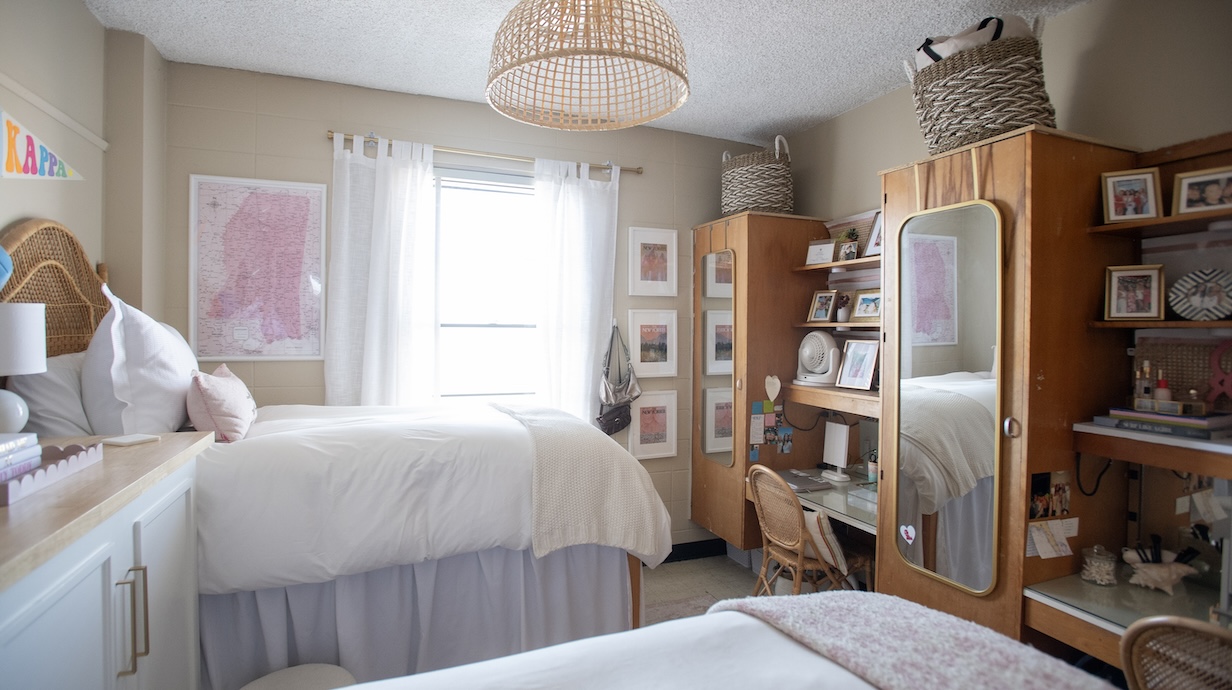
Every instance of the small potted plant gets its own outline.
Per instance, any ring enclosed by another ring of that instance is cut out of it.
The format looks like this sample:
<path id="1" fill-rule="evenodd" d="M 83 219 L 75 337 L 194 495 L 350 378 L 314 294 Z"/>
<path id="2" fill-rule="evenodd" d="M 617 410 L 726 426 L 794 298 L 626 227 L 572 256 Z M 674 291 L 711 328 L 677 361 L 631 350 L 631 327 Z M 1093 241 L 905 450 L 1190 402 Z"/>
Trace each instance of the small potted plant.
<path id="1" fill-rule="evenodd" d="M 841 322 L 848 322 L 851 310 L 851 295 L 847 293 L 839 293 L 835 301 L 836 311 L 836 321 Z"/>

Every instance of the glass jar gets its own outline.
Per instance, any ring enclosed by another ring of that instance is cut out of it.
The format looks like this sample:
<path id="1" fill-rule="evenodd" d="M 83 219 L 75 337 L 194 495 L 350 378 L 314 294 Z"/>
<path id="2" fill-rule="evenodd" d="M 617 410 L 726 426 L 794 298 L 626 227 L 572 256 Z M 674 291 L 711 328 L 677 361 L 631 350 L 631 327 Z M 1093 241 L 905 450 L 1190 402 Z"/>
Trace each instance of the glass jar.
<path id="1" fill-rule="evenodd" d="M 1103 586 L 1111 586 L 1117 584 L 1116 576 L 1117 556 L 1100 545 L 1096 545 L 1082 550 L 1084 561 L 1080 575 L 1084 581 Z"/>

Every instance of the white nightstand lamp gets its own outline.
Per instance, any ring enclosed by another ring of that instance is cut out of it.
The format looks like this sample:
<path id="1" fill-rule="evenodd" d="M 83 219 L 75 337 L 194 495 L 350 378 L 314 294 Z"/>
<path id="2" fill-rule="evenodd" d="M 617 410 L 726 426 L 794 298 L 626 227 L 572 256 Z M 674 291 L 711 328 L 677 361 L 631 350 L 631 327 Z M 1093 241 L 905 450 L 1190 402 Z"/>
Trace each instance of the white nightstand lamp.
<path id="1" fill-rule="evenodd" d="M 0 377 L 46 372 L 46 332 L 45 305 L 41 303 L 0 303 Z M 19 396 L 9 390 L 0 390 L 0 433 L 20 432 L 27 422 L 29 413 L 26 402 Z"/>

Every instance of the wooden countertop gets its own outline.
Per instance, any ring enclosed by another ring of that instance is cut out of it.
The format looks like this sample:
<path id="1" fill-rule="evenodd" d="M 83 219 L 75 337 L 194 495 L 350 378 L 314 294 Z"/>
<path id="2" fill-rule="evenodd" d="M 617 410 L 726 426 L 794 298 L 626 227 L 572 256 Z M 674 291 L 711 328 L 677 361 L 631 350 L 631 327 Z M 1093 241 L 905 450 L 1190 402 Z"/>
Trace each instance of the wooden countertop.
<path id="1" fill-rule="evenodd" d="M 143 493 L 184 465 L 213 442 L 213 432 L 162 433 L 160 441 L 126 447 L 104 446 L 101 461 L 7 507 L 0 507 L 0 590 L 9 587 L 109 518 Z M 62 446 L 77 444 L 88 446 L 100 442 L 103 436 L 40 438 L 40 444 Z"/>

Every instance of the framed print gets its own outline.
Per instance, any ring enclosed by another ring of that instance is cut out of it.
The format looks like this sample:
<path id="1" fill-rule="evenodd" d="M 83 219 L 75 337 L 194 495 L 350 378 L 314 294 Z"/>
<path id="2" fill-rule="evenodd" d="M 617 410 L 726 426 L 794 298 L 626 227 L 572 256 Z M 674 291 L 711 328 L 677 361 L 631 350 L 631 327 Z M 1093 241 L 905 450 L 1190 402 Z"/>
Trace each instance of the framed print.
<path id="1" fill-rule="evenodd" d="M 733 312 L 729 310 L 706 310 L 704 314 L 705 341 L 706 349 L 704 374 L 709 375 L 725 375 L 733 373 Z"/>
<path id="2" fill-rule="evenodd" d="M 1144 169 L 1110 172 L 1101 174 L 1104 204 L 1104 223 L 1111 223 L 1159 217 L 1162 215 L 1159 208 L 1160 192 L 1159 169 L 1154 167 Z"/>
<path id="3" fill-rule="evenodd" d="M 853 304 L 850 322 L 854 323 L 865 322 L 879 322 L 881 317 L 881 288 L 857 290 L 853 298 Z"/>
<path id="4" fill-rule="evenodd" d="M 1150 265 L 1112 266 L 1106 268 L 1106 289 L 1105 320 L 1160 320 L 1164 319 L 1163 296 L 1163 263 Z"/>
<path id="5" fill-rule="evenodd" d="M 677 275 L 678 269 L 677 234 L 675 230 L 629 227 L 629 296 L 677 296 Z"/>
<path id="6" fill-rule="evenodd" d="M 879 210 L 875 216 L 875 220 L 871 229 L 864 255 L 867 256 L 881 255 L 882 251 L 882 215 Z"/>
<path id="7" fill-rule="evenodd" d="M 849 339 L 844 346 L 844 352 L 836 385 L 842 387 L 866 390 L 871 389 L 878 358 L 879 340 L 871 340 Z"/>
<path id="8" fill-rule="evenodd" d="M 909 234 L 904 252 L 909 256 L 902 261 L 904 266 L 917 268 L 904 268 L 902 277 L 904 312 L 911 315 L 910 332 L 911 344 L 926 346 L 954 345 L 958 343 L 958 287 L 957 282 L 958 242 L 955 236 Z"/>
<path id="9" fill-rule="evenodd" d="M 322 360 L 325 309 L 324 256 L 326 213 L 326 185 L 200 175 L 190 175 L 189 342 L 200 361 L 281 360 Z"/>
<path id="10" fill-rule="evenodd" d="M 629 435 L 630 453 L 640 459 L 671 457 L 677 454 L 676 446 L 677 391 L 643 391 L 642 395 L 631 403 L 631 421 Z"/>
<path id="11" fill-rule="evenodd" d="M 639 378 L 672 377 L 677 376 L 677 310 L 629 310 L 629 331 L 632 348 L 632 355 L 634 371 Z"/>
<path id="12" fill-rule="evenodd" d="M 838 248 L 838 261 L 849 261 L 858 258 L 858 241 L 848 241 L 840 244 Z"/>
<path id="13" fill-rule="evenodd" d="M 814 292 L 806 319 L 806 323 L 810 324 L 831 322 L 834 317 L 837 294 L 837 290 L 819 290 Z"/>
<path id="14" fill-rule="evenodd" d="M 727 452 L 733 450 L 733 392 L 731 388 L 708 388 L 703 390 L 704 420 L 703 452 L 708 453 Z"/>
<path id="15" fill-rule="evenodd" d="M 1173 215 L 1177 214 L 1232 208 L 1232 165 L 1183 173 L 1178 173 L 1175 177 L 1173 201 Z"/>
<path id="16" fill-rule="evenodd" d="M 806 258 L 806 265 L 813 265 L 834 262 L 836 242 L 829 240 L 815 240 L 810 242 Z"/>
<path id="17" fill-rule="evenodd" d="M 729 299 L 733 298 L 734 266 L 733 252 L 725 250 L 703 256 L 703 260 L 705 276 L 704 291 L 704 296 L 710 298 Z"/>

